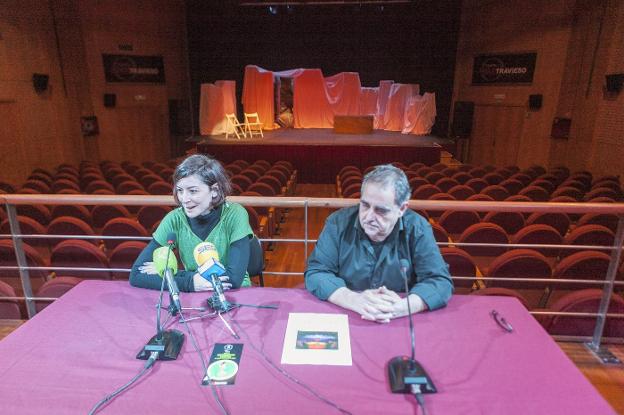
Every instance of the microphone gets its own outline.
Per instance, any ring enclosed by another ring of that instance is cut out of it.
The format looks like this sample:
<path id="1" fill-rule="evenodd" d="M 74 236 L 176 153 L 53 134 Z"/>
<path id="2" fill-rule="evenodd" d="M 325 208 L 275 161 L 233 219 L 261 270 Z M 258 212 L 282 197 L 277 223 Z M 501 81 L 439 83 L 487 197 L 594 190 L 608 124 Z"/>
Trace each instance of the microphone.
<path id="1" fill-rule="evenodd" d="M 415 360 L 415 336 L 409 299 L 409 292 L 407 272 L 410 266 L 406 259 L 401 259 L 400 264 L 401 274 L 404 280 L 406 293 L 407 295 L 406 299 L 408 307 L 408 316 L 410 325 L 411 345 L 411 357 L 405 356 L 397 356 L 391 359 L 388 363 L 388 376 L 392 393 L 411 393 L 417 396 L 418 400 L 421 393 L 437 393 L 437 390 L 431 379 L 421 364 Z"/>
<path id="2" fill-rule="evenodd" d="M 160 324 L 160 313 L 162 301 L 163 288 L 161 284 L 161 289 L 156 318 L 157 333 L 149 340 L 147 344 L 136 356 L 137 359 L 147 360 L 146 368 L 152 365 L 155 360 L 173 360 L 177 359 L 184 341 L 184 334 L 177 330 L 163 330 Z M 176 236 L 174 232 L 167 235 L 167 246 L 156 249 L 153 254 L 153 259 L 157 272 L 167 283 L 173 307 L 177 308 L 177 311 L 181 312 L 181 307 L 179 297 L 179 291 L 173 275 L 177 270 L 177 261 L 174 254 L 172 256 L 172 249 L 175 244 Z"/>
<path id="3" fill-rule="evenodd" d="M 202 242 L 196 246 L 193 253 L 196 262 L 199 266 L 197 272 L 205 279 L 212 283 L 214 291 L 213 295 L 208 301 L 209 305 L 214 309 L 223 312 L 229 311 L 233 306 L 225 297 L 222 283 L 219 277 L 225 274 L 225 268 L 219 261 L 219 255 L 214 244 L 207 242 Z"/>
<path id="4" fill-rule="evenodd" d="M 170 246 L 157 248 L 153 254 L 154 265 L 157 271 L 158 275 L 165 279 L 174 305 L 177 311 L 181 311 L 181 306 L 179 296 L 179 289 L 173 275 L 178 271 L 177 261 L 175 255 L 171 255 L 171 251 Z"/>

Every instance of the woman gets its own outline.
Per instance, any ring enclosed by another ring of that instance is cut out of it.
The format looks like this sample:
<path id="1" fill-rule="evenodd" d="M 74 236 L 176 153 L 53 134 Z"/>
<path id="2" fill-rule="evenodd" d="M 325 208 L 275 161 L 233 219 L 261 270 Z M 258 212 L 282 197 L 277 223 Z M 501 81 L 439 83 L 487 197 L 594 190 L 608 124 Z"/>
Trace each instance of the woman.
<path id="1" fill-rule="evenodd" d="M 219 162 L 205 155 L 196 154 L 185 159 L 176 169 L 173 176 L 174 187 L 173 191 L 174 197 L 179 206 L 166 215 L 154 233 L 153 238 L 138 257 L 133 266 L 130 275 L 130 284 L 137 287 L 156 289 L 160 289 L 162 279 L 158 276 L 152 260 L 154 250 L 166 244 L 168 235 L 173 232 L 176 236 L 176 246 L 185 270 L 176 272 L 175 278 L 179 289 L 186 292 L 213 290 L 212 284 L 196 272 L 198 265 L 194 259 L 193 250 L 200 243 L 206 241 L 215 245 L 222 263 L 227 271 L 221 278 L 225 289 L 251 285 L 246 270 L 249 261 L 250 249 L 250 238 L 254 235 L 249 224 L 247 211 L 239 204 L 226 202 L 226 196 L 230 193 L 231 188 L 227 174 Z"/>

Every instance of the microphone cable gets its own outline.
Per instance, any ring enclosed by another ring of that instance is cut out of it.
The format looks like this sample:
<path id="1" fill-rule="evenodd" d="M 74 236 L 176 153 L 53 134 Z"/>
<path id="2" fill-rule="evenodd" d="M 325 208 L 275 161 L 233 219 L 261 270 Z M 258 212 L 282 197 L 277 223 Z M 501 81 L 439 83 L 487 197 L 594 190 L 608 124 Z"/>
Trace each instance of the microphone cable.
<path id="1" fill-rule="evenodd" d="M 320 401 L 334 408 L 344 415 L 353 415 L 352 413 L 342 408 L 332 401 L 324 397 L 310 386 L 299 380 L 285 370 L 277 366 L 261 349 L 257 348 L 246 331 L 239 325 L 237 321 L 233 319 L 232 322 L 246 338 L 246 344 L 248 344 L 259 354 L 276 370 L 292 382 L 300 386 L 305 389 Z"/>
<path id="2" fill-rule="evenodd" d="M 89 415 L 93 415 L 102 408 L 102 406 L 106 404 L 126 390 L 142 377 L 154 364 L 158 357 L 158 351 L 153 351 L 150 355 L 140 372 L 136 375 L 128 382 L 96 403 L 89 413 Z M 162 333 L 162 328 L 168 324 L 169 317 L 161 327 L 160 316 L 162 305 L 163 295 L 165 282 L 163 277 L 162 279 L 158 302 L 156 306 L 157 310 L 157 328 L 158 334 Z M 167 263 L 168 265 L 169 256 L 173 243 L 168 237 L 168 243 Z"/>
<path id="3" fill-rule="evenodd" d="M 194 335 L 191 331 L 187 321 L 182 312 L 179 313 L 179 318 L 182 322 L 188 334 L 192 344 L 200 359 L 205 377 L 207 377 L 208 368 L 204 358 L 198 345 Z M 216 387 L 208 379 L 207 383 L 210 387 L 213 396 L 220 408 L 222 413 L 225 415 L 229 415 L 228 411 L 223 404 L 216 390 Z M 206 384 L 202 379 L 202 384 L 205 385 Z"/>
<path id="4" fill-rule="evenodd" d="M 93 415 L 102 408 L 102 406 L 109 402 L 117 396 L 126 390 L 142 377 L 153 365 L 156 360 L 158 356 L 158 352 L 152 352 L 149 358 L 144 365 L 141 371 L 127 383 L 119 388 L 96 403 L 89 413 L 89 415 Z"/>
<path id="5" fill-rule="evenodd" d="M 421 389 L 420 385 L 411 384 L 411 392 L 414 396 L 418 404 L 421 408 L 422 412 L 422 415 L 427 415 L 427 411 L 425 407 L 424 397 L 422 391 L 421 393 Z"/>

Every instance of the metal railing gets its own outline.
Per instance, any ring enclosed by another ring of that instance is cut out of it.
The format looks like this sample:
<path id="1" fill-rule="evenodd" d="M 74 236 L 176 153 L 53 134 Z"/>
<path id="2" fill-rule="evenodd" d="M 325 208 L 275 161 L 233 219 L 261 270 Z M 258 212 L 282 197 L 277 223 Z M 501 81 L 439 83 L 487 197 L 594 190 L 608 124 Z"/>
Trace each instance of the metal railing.
<path id="1" fill-rule="evenodd" d="M 586 279 L 546 279 L 549 284 L 558 284 L 563 283 L 603 285 L 601 302 L 597 313 L 578 313 L 542 311 L 530 311 L 534 315 L 562 315 L 584 317 L 596 317 L 596 323 L 590 346 L 594 350 L 599 350 L 602 339 L 606 318 L 624 318 L 624 314 L 607 313 L 615 285 L 624 285 L 623 281 L 615 281 L 624 241 L 624 203 L 548 203 L 526 202 L 452 201 L 410 200 L 410 207 L 415 210 L 434 211 L 519 212 L 525 213 L 530 212 L 580 214 L 590 213 L 618 215 L 618 225 L 613 246 L 602 246 L 510 244 L 466 243 L 449 242 L 438 245 L 467 246 L 500 246 L 518 248 L 586 249 L 610 251 L 610 263 L 604 280 Z M 11 235 L 0 235 L 0 238 L 12 237 L 15 249 L 17 266 L 5 266 L 0 269 L 18 269 L 20 276 L 24 297 L 2 297 L 6 300 L 25 300 L 29 317 L 35 314 L 34 300 L 52 301 L 52 298 L 39 298 L 33 296 L 29 273 L 32 270 L 77 270 L 87 272 L 105 271 L 122 272 L 129 272 L 129 269 L 106 268 L 29 267 L 22 247 L 22 238 L 44 238 L 109 239 L 124 239 L 149 240 L 149 237 L 66 235 L 22 235 L 17 218 L 16 206 L 37 204 L 44 205 L 88 205 L 161 206 L 165 205 L 176 206 L 172 196 L 107 195 L 60 195 L 2 194 L 0 200 L 6 207 L 11 231 Z M 358 199 L 330 198 L 231 196 L 228 200 L 248 206 L 256 207 L 299 208 L 304 209 L 303 222 L 303 238 L 264 238 L 263 242 L 287 242 L 302 243 L 304 247 L 304 258 L 306 262 L 310 243 L 317 241 L 309 238 L 309 210 L 320 208 L 340 208 L 358 204 Z M 484 281 L 493 280 L 523 282 L 546 282 L 545 278 L 510 278 L 481 276 L 477 279 Z M 303 272 L 288 272 L 276 270 L 264 271 L 264 275 L 303 275 Z M 456 280 L 476 279 L 471 276 L 452 276 Z"/>

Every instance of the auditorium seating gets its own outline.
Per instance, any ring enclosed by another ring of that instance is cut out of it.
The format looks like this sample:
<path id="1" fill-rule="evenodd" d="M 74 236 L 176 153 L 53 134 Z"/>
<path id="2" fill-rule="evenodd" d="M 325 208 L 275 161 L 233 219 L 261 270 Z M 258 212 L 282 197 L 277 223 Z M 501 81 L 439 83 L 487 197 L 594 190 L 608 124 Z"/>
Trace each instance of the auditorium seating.
<path id="1" fill-rule="evenodd" d="M 108 256 L 109 266 L 113 269 L 131 269 L 135 261 L 147 244 L 145 241 L 139 241 L 133 240 L 131 241 L 123 241 L 117 244 L 112 250 L 108 251 Z M 115 271 L 111 271 L 114 279 L 129 279 L 129 272 Z"/>
<path id="2" fill-rule="evenodd" d="M 454 284 L 457 293 L 457 288 L 467 288 L 472 289 L 476 283 L 477 271 L 477 267 L 472 256 L 462 249 L 455 247 L 441 247 L 440 249 L 442 257 L 449 266 L 449 271 L 451 276 L 472 277 L 469 279 L 454 279 Z"/>
<path id="3" fill-rule="evenodd" d="M 80 240 L 65 240 L 56 245 L 52 251 L 50 263 L 52 268 L 60 267 L 85 268 L 101 268 L 105 270 L 94 271 L 74 270 L 59 270 L 55 271 L 57 275 L 73 276 L 77 277 L 95 279 L 111 279 L 112 275 L 107 269 L 109 268 L 108 260 L 104 252 L 90 243 Z"/>
<path id="4" fill-rule="evenodd" d="M 90 225 L 78 218 L 69 216 L 62 216 L 54 219 L 47 227 L 46 232 L 49 235 L 74 235 L 97 236 Z M 96 246 L 99 246 L 99 240 L 95 239 L 86 238 L 83 240 Z M 53 239 L 51 238 L 49 243 L 51 247 L 55 246 L 63 240 L 61 239 Z"/>
<path id="5" fill-rule="evenodd" d="M 137 220 L 126 217 L 117 217 L 109 220 L 102 229 L 102 235 L 111 237 L 114 236 L 128 236 L 128 239 L 133 239 L 133 237 L 147 237 L 148 235 L 146 230 Z M 124 241 L 120 239 L 104 239 L 104 244 L 107 250 L 111 250 Z"/>
<path id="6" fill-rule="evenodd" d="M 564 316 L 555 315 L 553 316 L 545 316 L 541 319 L 543 327 L 552 335 L 569 336 L 592 336 L 596 322 L 596 317 Z M 574 291 L 563 297 L 550 306 L 548 310 L 555 312 L 597 313 L 602 296 L 602 290 L 589 288 L 581 290 Z M 603 336 L 610 338 L 620 338 L 624 337 L 624 319 L 612 318 L 607 317 L 604 328 Z M 617 294 L 612 296 L 607 312 L 610 313 L 624 313 L 624 299 Z"/>
<path id="7" fill-rule="evenodd" d="M 483 291 L 483 281 L 478 280 L 481 275 L 496 275 L 492 266 L 500 257 L 518 250 L 513 247 L 482 247 L 454 245 L 467 242 L 500 243 L 505 245 L 528 244 L 534 255 L 542 254 L 553 271 L 551 280 L 564 277 L 558 277 L 570 257 L 577 254 L 587 255 L 587 250 L 569 250 L 560 256 L 560 249 L 535 246 L 540 244 L 559 245 L 572 241 L 578 245 L 584 245 L 587 238 L 597 242 L 593 236 L 582 238 L 576 234 L 589 225 L 603 227 L 600 234 L 611 246 L 618 218 L 612 215 L 586 215 L 554 213 L 506 212 L 467 212 L 431 211 L 422 213 L 431 223 L 437 241 L 448 244 L 448 250 L 460 250 L 466 262 L 474 264 L 475 279 L 463 286 L 458 280 L 455 285 L 461 289 Z M 414 194 L 425 200 L 487 200 L 522 201 L 539 200 L 565 203 L 590 201 L 609 202 L 622 200 L 622 193 L 619 181 L 614 178 L 595 178 L 585 172 L 574 172 L 561 168 L 542 169 L 536 166 L 526 169 L 510 166 L 496 168 L 492 166 L 428 166 L 415 162 L 408 166 L 398 166 L 406 171 Z M 77 187 L 83 193 L 172 194 L 170 179 L 177 161 L 165 163 L 103 162 L 58 167 L 52 175 L 34 170 L 22 187 L 28 191 L 41 192 L 46 186 L 59 192 L 75 192 Z M 72 216 L 90 225 L 95 233 L 107 235 L 123 234 L 104 229 L 106 222 L 114 218 L 141 224 L 146 236 L 171 207 L 126 207 L 126 211 L 115 208 L 112 216 L 106 213 L 109 207 L 95 207 L 91 211 L 83 206 L 42 206 L 25 208 L 31 210 L 29 219 L 39 225 L 46 220 L 45 208 L 49 211 L 48 223 L 62 216 Z M 245 188 L 239 187 L 235 191 L 245 195 L 246 190 L 267 195 L 293 195 L 296 182 L 296 170 L 286 161 L 272 164 L 263 160 L 238 160 L 225 166 L 233 179 L 237 176 L 245 177 Z M 145 241 L 116 242 L 117 248 L 110 241 L 98 247 L 94 246 L 108 261 L 108 266 L 115 268 L 128 268 L 132 265 L 128 259 L 138 254 Z M 336 177 L 338 196 L 359 198 L 363 174 L 371 169 L 345 165 Z M 248 211 L 253 230 L 262 238 L 271 238 L 278 232 L 279 218 L 274 209 L 258 207 L 261 214 L 249 206 Z M 567 292 L 581 288 L 578 284 L 561 285 L 551 281 L 551 303 Z M 137 243 L 132 254 L 126 254 L 124 266 L 113 265 L 122 255 L 116 251 L 121 245 Z M 475 225 L 480 229 L 496 229 L 491 238 L 487 231 L 479 231 L 487 235 L 463 236 L 466 230 Z M 25 232 L 29 225 L 21 219 L 23 233 L 45 234 L 45 229 Z M 456 216 L 470 217 L 467 224 L 451 221 Z M 113 278 L 127 278 L 127 273 L 114 273 Z M 40 243 L 47 240 L 27 238 L 27 242 Z M 118 187 L 126 181 L 133 183 L 125 189 Z M 603 258 L 610 256 L 610 251 L 599 251 Z M 535 306 L 534 300 L 529 294 L 530 307 Z M 85 272 L 80 278 L 93 278 Z M 6 233 L 11 233 L 6 222 Z"/>
<path id="8" fill-rule="evenodd" d="M 49 298 L 59 298 L 78 284 L 83 280 L 81 278 L 65 276 L 56 277 L 43 284 L 35 293 L 36 297 Z M 41 300 L 35 302 L 36 311 L 39 312 L 48 306 L 50 302 Z"/>
<path id="9" fill-rule="evenodd" d="M 530 310 L 529 302 L 527 300 L 522 294 L 515 290 L 509 288 L 499 287 L 487 287 L 470 292 L 471 295 L 494 296 L 506 296 L 513 297 L 519 300 L 520 302 L 525 308 Z"/>
<path id="10" fill-rule="evenodd" d="M 23 216 L 17 216 L 17 219 L 22 235 L 46 235 L 46 227 L 35 220 L 31 218 Z M 44 238 L 31 238 L 25 237 L 23 241 L 34 247 L 48 247 L 48 240 Z M 0 234 L 12 234 L 8 217 L 0 223 Z"/>
<path id="11" fill-rule="evenodd" d="M 521 245 L 560 245 L 564 242 L 558 231 L 549 225 L 543 224 L 532 224 L 522 228 L 511 237 L 511 243 Z M 538 247 L 536 246 L 531 248 L 548 257 L 557 257 L 560 252 L 560 248 L 554 248 Z"/>
<path id="12" fill-rule="evenodd" d="M 2 297 L 16 297 L 15 289 L 5 282 L 0 280 L 0 319 L 12 319 L 17 320 L 22 318 L 20 309 L 19 304 L 16 300 L 10 300 L 2 299 Z"/>

